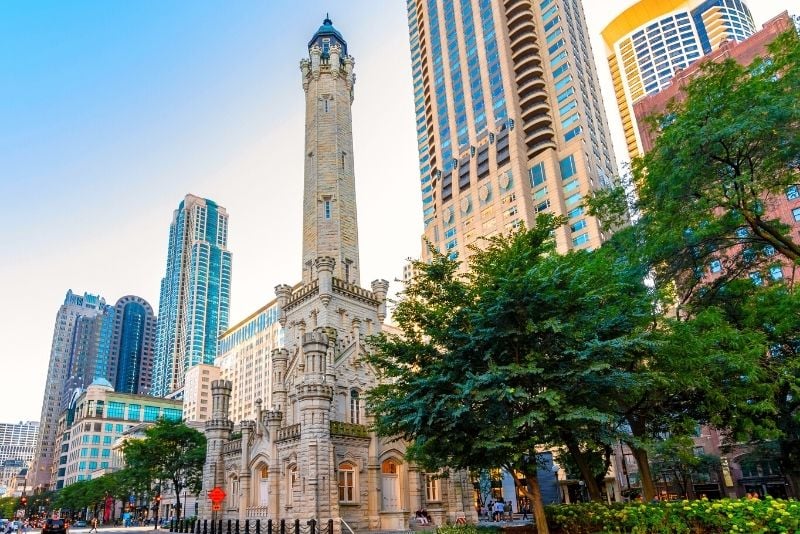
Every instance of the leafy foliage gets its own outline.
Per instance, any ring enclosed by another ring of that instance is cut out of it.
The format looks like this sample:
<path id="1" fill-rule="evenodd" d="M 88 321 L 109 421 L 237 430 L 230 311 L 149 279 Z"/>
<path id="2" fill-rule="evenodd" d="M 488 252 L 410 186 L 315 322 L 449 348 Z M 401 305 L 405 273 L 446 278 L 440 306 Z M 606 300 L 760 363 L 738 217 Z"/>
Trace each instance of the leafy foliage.
<path id="1" fill-rule="evenodd" d="M 709 534 L 738 532 L 747 534 L 793 532 L 800 528 L 800 502 L 768 498 L 764 500 L 727 499 L 711 501 L 707 500 L 680 501 L 653 503 L 634 503 L 607 505 L 597 503 L 547 506 L 547 515 L 551 526 L 561 532 L 574 534 L 589 533 L 606 533 L 629 532 L 635 534 L 651 534 L 702 533 Z"/>
<path id="2" fill-rule="evenodd" d="M 130 480 L 133 485 L 141 488 L 165 481 L 170 482 L 176 499 L 176 505 L 180 511 L 180 496 L 184 487 L 194 494 L 198 494 L 202 486 L 202 472 L 206 454 L 206 438 L 202 433 L 189 427 L 182 422 L 162 419 L 145 431 L 145 439 L 127 441 L 123 448 L 126 464 L 130 471 Z"/>

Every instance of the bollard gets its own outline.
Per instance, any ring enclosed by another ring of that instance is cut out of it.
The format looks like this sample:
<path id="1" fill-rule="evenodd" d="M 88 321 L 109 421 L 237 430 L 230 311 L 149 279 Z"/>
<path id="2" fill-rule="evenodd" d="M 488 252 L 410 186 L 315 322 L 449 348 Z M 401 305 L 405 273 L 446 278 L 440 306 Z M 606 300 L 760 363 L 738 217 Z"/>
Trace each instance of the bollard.
<path id="1" fill-rule="evenodd" d="M 255 532 L 255 534 L 260 534 L 261 532 L 260 523 L 260 519 L 256 519 Z M 269 524 L 271 525 L 271 520 L 269 520 Z"/>
<path id="2" fill-rule="evenodd" d="M 238 518 L 235 522 L 235 534 L 240 534 L 240 523 Z"/>
<path id="3" fill-rule="evenodd" d="M 281 519 L 280 528 L 280 534 L 286 534 L 286 530 L 285 519 Z"/>
<path id="4" fill-rule="evenodd" d="M 227 527 L 226 534 L 231 534 L 232 528 L 232 521 L 233 520 L 229 519 L 227 521 Z"/>
<path id="5" fill-rule="evenodd" d="M 328 522 L 328 529 L 327 534 L 334 534 L 333 527 L 333 519 L 329 519 Z"/>
<path id="6" fill-rule="evenodd" d="M 218 534 L 223 534 L 223 521 L 221 518 L 218 522 Z"/>
<path id="7" fill-rule="evenodd" d="M 301 534 L 300 525 L 300 521 L 299 519 L 295 519 L 294 524 L 294 534 Z"/>
<path id="8" fill-rule="evenodd" d="M 312 518 L 307 523 L 307 524 L 310 528 L 310 534 L 316 534 L 316 520 Z"/>
<path id="9" fill-rule="evenodd" d="M 216 529 L 216 521 L 212 519 L 211 521 L 211 525 L 210 534 L 217 534 Z"/>
<path id="10" fill-rule="evenodd" d="M 244 534 L 250 534 L 249 531 L 249 519 L 246 519 L 244 525 Z"/>
<path id="11" fill-rule="evenodd" d="M 202 529 L 202 534 L 208 534 L 208 533 L 207 529 L 208 525 L 207 526 L 208 520 L 206 519 L 203 520 Z"/>

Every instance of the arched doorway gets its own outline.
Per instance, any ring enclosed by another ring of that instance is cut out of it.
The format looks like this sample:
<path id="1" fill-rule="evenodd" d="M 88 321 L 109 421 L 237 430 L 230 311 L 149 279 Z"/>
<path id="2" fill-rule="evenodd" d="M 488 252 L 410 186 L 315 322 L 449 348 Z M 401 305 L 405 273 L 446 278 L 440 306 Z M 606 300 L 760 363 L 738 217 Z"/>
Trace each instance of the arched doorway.
<path id="1" fill-rule="evenodd" d="M 269 500 L 269 493 L 268 466 L 263 464 L 262 464 L 259 469 L 258 473 L 259 475 L 257 488 L 258 494 L 256 501 L 259 507 L 264 507 L 268 506 Z"/>
<path id="2" fill-rule="evenodd" d="M 381 465 L 382 510 L 390 512 L 399 511 L 402 509 L 400 487 L 400 463 L 392 457 L 383 461 Z"/>

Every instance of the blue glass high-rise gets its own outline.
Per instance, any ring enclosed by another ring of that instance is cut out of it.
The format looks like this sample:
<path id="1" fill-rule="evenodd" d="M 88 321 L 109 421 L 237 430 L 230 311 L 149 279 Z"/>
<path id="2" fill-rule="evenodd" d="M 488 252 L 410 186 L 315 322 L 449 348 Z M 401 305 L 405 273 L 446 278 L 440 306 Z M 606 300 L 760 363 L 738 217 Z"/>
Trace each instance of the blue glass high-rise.
<path id="1" fill-rule="evenodd" d="M 213 363 L 217 353 L 217 338 L 228 327 L 229 317 L 232 254 L 227 249 L 228 214 L 224 208 L 209 200 L 188 194 L 175 212 L 170 227 L 166 274 L 161 283 L 156 348 L 151 395 L 164 396 L 182 387 L 186 369 L 200 363 Z"/>

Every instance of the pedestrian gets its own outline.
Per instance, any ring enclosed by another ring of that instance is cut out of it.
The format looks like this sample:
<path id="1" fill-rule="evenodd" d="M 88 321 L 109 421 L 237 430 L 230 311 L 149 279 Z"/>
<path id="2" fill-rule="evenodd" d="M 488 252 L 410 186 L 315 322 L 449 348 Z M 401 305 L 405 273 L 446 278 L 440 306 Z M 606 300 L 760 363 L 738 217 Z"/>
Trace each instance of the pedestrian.
<path id="1" fill-rule="evenodd" d="M 528 520 L 529 508 L 527 501 L 523 503 L 522 512 L 522 520 Z"/>
<path id="2" fill-rule="evenodd" d="M 497 522 L 503 520 L 503 515 L 505 506 L 503 500 L 498 500 L 494 505 L 494 520 Z"/>
<path id="3" fill-rule="evenodd" d="M 98 523 L 97 517 L 94 517 L 91 521 L 91 527 L 89 531 L 90 534 L 93 532 L 97 533 L 97 529 Z"/>

